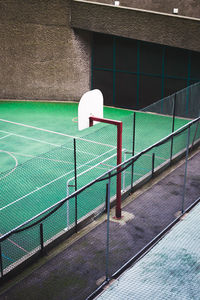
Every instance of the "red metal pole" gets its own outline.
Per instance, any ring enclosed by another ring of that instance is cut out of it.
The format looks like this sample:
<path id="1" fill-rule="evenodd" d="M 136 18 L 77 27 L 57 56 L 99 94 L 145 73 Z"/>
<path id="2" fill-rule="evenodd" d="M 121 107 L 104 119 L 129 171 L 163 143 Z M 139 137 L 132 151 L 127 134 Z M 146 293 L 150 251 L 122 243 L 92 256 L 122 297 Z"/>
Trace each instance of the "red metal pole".
<path id="1" fill-rule="evenodd" d="M 117 193 L 116 210 L 116 218 L 121 218 L 121 172 L 119 172 L 121 168 L 120 166 L 117 170 L 119 173 L 117 175 Z M 122 123 L 121 121 L 118 125 L 117 123 L 117 165 L 120 165 L 122 161 Z"/>
<path id="2" fill-rule="evenodd" d="M 93 122 L 96 121 L 106 123 L 117 126 L 117 165 L 121 164 L 122 160 L 122 123 L 123 122 L 114 120 L 101 118 L 91 116 L 89 119 L 90 128 L 92 125 L 93 127 Z M 116 203 L 116 209 L 115 218 L 117 219 L 121 219 L 121 172 L 118 171 L 120 171 L 121 167 L 118 167 L 117 170 L 119 173 L 117 175 L 117 180 Z"/>

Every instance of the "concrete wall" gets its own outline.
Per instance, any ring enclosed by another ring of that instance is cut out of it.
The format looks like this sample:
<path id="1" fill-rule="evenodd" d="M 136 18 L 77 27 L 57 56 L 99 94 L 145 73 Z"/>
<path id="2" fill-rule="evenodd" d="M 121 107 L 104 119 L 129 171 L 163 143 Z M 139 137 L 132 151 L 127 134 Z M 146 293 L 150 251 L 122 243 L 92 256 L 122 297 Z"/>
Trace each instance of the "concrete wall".
<path id="1" fill-rule="evenodd" d="M 82 94 L 89 89 L 90 83 L 90 58 L 91 54 L 90 43 L 90 33 L 79 30 L 74 31 L 70 26 L 70 16 L 71 0 L 0 0 L 0 86 L 0 98 L 35 99 L 56 99 L 61 100 L 65 99 L 70 100 L 79 99 Z"/>
<path id="2" fill-rule="evenodd" d="M 200 1 L 198 0 L 120 0 L 120 5 L 122 6 L 136 8 L 155 11 L 160 12 L 169 13 L 169 14 L 173 13 L 173 8 L 178 8 L 179 10 L 178 14 L 180 15 L 198 18 L 200 18 Z M 115 0 L 92 0 L 94 2 L 99 2 L 109 4 L 113 4 Z M 86 1 L 90 1 L 91 0 L 86 0 Z"/>
<path id="3" fill-rule="evenodd" d="M 72 3 L 72 10 L 71 23 L 74 28 L 79 28 L 87 30 L 91 30 L 96 32 L 114 35 L 143 41 L 166 45 L 196 51 L 200 51 L 200 19 L 197 19 L 154 12 L 130 8 L 118 7 L 111 5 L 101 4 L 94 2 L 90 2 L 78 0 L 74 0 Z"/>
<path id="4" fill-rule="evenodd" d="M 149 41 L 200 51 L 200 33 L 198 20 L 184 20 L 172 16 L 165 19 L 160 15 L 150 14 L 127 9 L 122 10 L 112 6 L 98 6 L 87 3 L 78 3 L 71 0 L 0 0 L 0 98 L 25 99 L 78 100 L 84 92 L 90 88 L 90 81 L 91 41 L 92 31 L 100 32 Z M 157 1 L 149 0 L 121 0 L 122 5 L 150 9 L 161 7 L 167 9 L 170 2 L 174 4 L 174 0 Z M 199 15 L 199 5 L 198 0 L 176 0 L 188 4 L 186 11 Z M 98 0 L 112 4 L 113 0 Z M 71 3 L 73 4 L 72 11 L 72 21 L 71 18 Z"/>

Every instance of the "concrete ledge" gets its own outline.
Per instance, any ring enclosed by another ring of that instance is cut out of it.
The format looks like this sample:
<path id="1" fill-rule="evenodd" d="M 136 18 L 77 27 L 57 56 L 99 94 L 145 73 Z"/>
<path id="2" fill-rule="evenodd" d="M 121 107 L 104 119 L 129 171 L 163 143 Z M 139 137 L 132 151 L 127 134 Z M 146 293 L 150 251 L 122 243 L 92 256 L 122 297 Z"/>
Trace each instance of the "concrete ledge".
<path id="1" fill-rule="evenodd" d="M 77 0 L 73 0 L 71 10 L 71 26 L 73 27 L 96 32 L 108 34 L 150 42 L 181 48 L 197 51 L 200 51 L 200 19 L 174 15 L 144 10 L 106 4 Z"/>

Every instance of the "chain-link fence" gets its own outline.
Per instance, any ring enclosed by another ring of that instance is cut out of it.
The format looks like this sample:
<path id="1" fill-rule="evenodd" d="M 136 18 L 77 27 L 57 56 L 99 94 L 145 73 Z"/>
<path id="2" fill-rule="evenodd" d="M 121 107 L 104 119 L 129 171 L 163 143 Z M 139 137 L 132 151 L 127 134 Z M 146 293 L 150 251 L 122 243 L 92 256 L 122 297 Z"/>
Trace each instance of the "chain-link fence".
<path id="1" fill-rule="evenodd" d="M 1 176 L 1 192 L 4 198 L 8 198 L 11 204 L 5 205 L 1 210 L 0 265 L 0 273 L 2 277 L 26 260 L 36 254 L 44 252 L 47 246 L 63 236 L 68 236 L 77 230 L 82 223 L 108 209 L 107 205 L 113 205 L 116 197 L 116 179 L 118 172 L 122 173 L 122 195 L 126 195 L 157 174 L 172 164 L 175 159 L 179 159 L 198 144 L 200 137 L 199 117 L 192 121 L 187 120 L 177 125 L 181 119 L 176 116 L 178 104 L 173 104 L 172 116 L 162 116 L 160 122 L 156 119 L 156 126 L 153 132 L 150 123 L 146 125 L 146 133 L 141 133 L 140 126 L 140 122 L 147 122 L 142 116 L 147 116 L 142 111 L 124 118 L 124 136 L 123 153 L 124 161 L 119 168 L 116 164 L 116 138 L 110 125 L 102 126 L 97 133 L 93 132 L 89 135 L 92 141 L 84 138 L 70 139 L 68 143 L 60 147 L 56 147 L 45 153 L 18 166 L 7 176 Z M 117 262 L 113 254 L 114 263 L 109 262 L 109 271 L 106 276 L 119 268 L 122 262 Z M 174 207 L 174 213 L 185 210 L 186 200 L 178 207 Z M 153 140 L 157 127 L 163 127 L 164 131 Z M 108 196 L 111 202 L 105 200 L 106 185 L 110 182 Z M 102 131 L 107 137 L 103 145 L 98 139 L 102 139 Z M 146 137 L 139 142 L 141 134 Z M 164 228 L 167 224 L 159 224 L 159 232 L 160 226 Z M 111 228 L 110 236 L 114 236 L 115 234 Z M 126 255 L 123 255 L 124 263 L 127 259 Z M 107 269 L 108 269 L 108 262 L 104 261 Z M 165 202 L 166 208 L 170 204 Z M 12 203 L 12 210 L 8 210 Z M 151 240 L 150 235 L 146 242 Z M 22 205 L 20 200 L 25 200 Z M 26 178 L 23 182 L 21 177 Z M 162 125 L 167 122 L 167 126 Z M 133 238 L 137 238 L 137 233 Z"/>
<path id="2" fill-rule="evenodd" d="M 108 279 L 113 279 L 112 282 L 107 281 L 107 286 L 100 290 L 101 293 L 95 299 L 102 300 L 125 299 L 123 300 L 136 299 L 149 299 L 153 300 L 164 299 L 199 299 L 199 237 L 199 228 L 200 222 L 199 220 L 200 206 L 199 198 L 188 214 L 186 213 L 173 228 L 169 230 L 172 225 L 175 225 L 175 221 L 167 227 L 168 231 L 167 234 L 159 235 L 160 240 L 154 238 L 154 245 L 136 262 L 137 255 L 133 258 Z M 132 253 L 134 253 L 139 240 L 138 236 L 133 242 L 130 233 L 135 234 L 139 224 L 139 217 L 137 220 L 133 220 L 131 225 L 125 227 L 129 227 L 129 238 L 124 236 L 125 229 L 119 230 L 123 238 L 123 242 L 126 241 L 124 245 L 124 254 L 129 258 L 125 250 L 128 243 L 132 244 Z M 170 197 L 171 191 L 167 186 L 168 193 L 163 192 L 160 196 L 160 202 L 164 201 L 164 195 Z M 149 210 L 147 216 L 156 226 L 158 222 Z M 188 176 L 190 172 L 196 158 L 192 158 L 188 163 Z M 173 197 L 175 202 L 179 201 L 178 197 L 178 193 L 183 191 L 178 190 Z M 176 175 L 183 175 L 185 170 L 181 167 Z M 169 209 L 163 208 L 169 217 Z M 152 230 L 144 230 L 143 236 Z M 137 204 L 132 208 L 135 213 Z M 148 201 L 152 202 L 153 196 L 151 196 Z M 111 254 L 111 258 L 115 255 L 114 250 Z M 189 197 L 195 199 L 195 194 Z M 191 188 L 188 180 L 187 187 Z M 155 213 L 155 205 L 153 205 L 153 210 Z M 113 242 L 112 238 L 109 242 Z M 194 172 L 191 173 L 194 177 Z"/>
<path id="3" fill-rule="evenodd" d="M 169 96 L 142 109 L 142 111 L 148 112 L 152 112 L 167 115 L 171 115 L 175 114 L 177 116 L 187 118 L 197 118 L 200 114 L 200 84 L 199 82 L 195 84 L 187 87 L 174 94 Z"/>
<path id="4" fill-rule="evenodd" d="M 149 188 L 135 196 L 131 196 L 130 202 L 123 208 L 121 221 L 116 222 L 110 214 L 108 209 L 106 221 L 96 233 L 96 236 L 93 236 L 94 240 L 98 239 L 100 232 L 104 232 L 105 238 L 104 243 L 98 243 L 98 251 L 102 253 L 101 259 L 105 267 L 97 269 L 102 271 L 98 273 L 97 278 L 104 278 L 104 280 L 94 292 L 90 294 L 87 299 L 92 299 L 102 291 L 103 291 L 106 284 L 115 279 L 125 270 L 135 262 L 145 253 L 177 222 L 200 200 L 199 196 L 199 168 L 198 163 L 200 159 L 200 152 L 194 152 L 189 159 L 189 154 L 192 149 L 192 143 L 194 131 L 193 128 L 200 122 L 200 117 L 195 122 L 188 125 L 185 129 L 173 134 L 162 142 L 157 144 L 134 159 L 134 166 L 145 155 L 156 153 L 159 148 L 171 148 L 172 139 L 175 144 L 179 144 L 182 138 L 182 147 L 184 143 L 184 157 L 175 168 L 172 167 L 169 174 L 168 172 Z M 108 177 L 109 192 L 113 179 L 113 170 Z M 149 175 L 153 178 L 155 169 L 152 162 L 152 168 Z M 128 162 L 122 166 L 127 170 L 132 167 Z M 127 286 L 125 286 L 124 296 L 128 294 Z M 143 289 L 141 278 L 140 285 L 137 289 Z M 170 149 L 169 151 L 169 162 L 170 160 Z M 122 289 L 120 295 L 124 294 Z M 185 242 L 187 248 L 187 239 Z M 184 232 L 181 233 L 184 237 Z"/>
<path id="5" fill-rule="evenodd" d="M 18 227 L 5 234 L 1 238 L 1 277 L 10 270 L 36 252 L 43 252 L 46 245 L 67 231 L 71 229 L 77 230 L 78 224 L 92 214 L 97 214 L 101 211 L 105 210 L 105 187 L 108 182 L 112 182 L 109 186 L 109 192 L 111 201 L 115 198 L 116 182 L 116 178 L 119 168 L 115 167 L 113 169 L 98 177 L 88 184 L 83 186 L 66 198 L 65 197 L 57 203 L 46 209 L 46 211 L 39 214 Z M 188 151 L 194 147 L 200 138 L 199 122 L 200 118 L 197 118 L 167 137 L 131 158 L 122 163 L 120 171 L 123 175 L 123 181 L 124 193 L 137 186 L 140 182 L 154 177 L 156 173 L 160 171 L 160 168 L 167 167 L 177 156 L 188 155 Z M 155 228 L 159 228 L 157 232 L 166 227 L 167 223 L 171 222 L 173 218 L 163 222 L 166 213 L 164 207 L 168 208 L 174 206 L 173 216 L 179 211 L 183 212 L 191 203 L 188 198 L 180 203 L 175 201 L 168 203 L 166 196 L 166 200 L 159 211 L 159 222 L 154 224 Z M 146 202 L 146 209 L 144 205 L 141 210 L 149 211 L 149 216 L 158 213 L 153 211 L 153 205 Z M 113 271 L 120 267 L 114 259 L 113 266 Z M 148 238 L 147 242 L 151 241 L 152 236 L 147 234 Z M 164 162 L 160 160 L 160 156 L 165 158 Z M 114 236 L 118 233 L 112 232 L 110 236 Z M 139 171 L 143 169 L 145 165 L 145 172 Z M 120 243 L 122 247 L 121 251 L 123 251 L 123 243 Z M 125 262 L 127 257 L 123 255 Z M 158 209 L 155 203 L 156 210 Z"/>

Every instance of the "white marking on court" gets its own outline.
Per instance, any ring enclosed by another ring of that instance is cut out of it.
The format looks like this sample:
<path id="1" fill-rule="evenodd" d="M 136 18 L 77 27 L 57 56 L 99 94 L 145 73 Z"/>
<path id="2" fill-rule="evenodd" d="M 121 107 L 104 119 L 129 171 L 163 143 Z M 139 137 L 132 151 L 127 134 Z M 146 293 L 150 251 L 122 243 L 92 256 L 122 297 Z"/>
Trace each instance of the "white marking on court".
<path id="1" fill-rule="evenodd" d="M 21 135 L 20 134 L 10 133 L 8 136 L 12 135 L 20 137 L 26 139 L 31 140 L 42 143 L 57 147 L 61 148 L 62 146 L 65 149 L 74 151 L 74 149 L 66 147 L 60 144 L 55 144 L 36 139 Z M 92 156 L 99 156 L 97 155 L 96 154 L 83 151 L 78 150 L 76 151 L 84 154 L 88 154 Z M 0 131 L 0 132 L 9 133 L 9 132 L 1 130 Z"/>
<path id="2" fill-rule="evenodd" d="M 60 163 L 69 164 L 73 164 L 74 166 L 74 162 L 61 160 L 51 159 L 53 158 L 48 158 L 40 156 L 33 155 L 21 153 L 15 152 L 10 152 L 10 153 L 20 156 L 32 158 L 36 158 L 38 159 L 52 161 Z M 86 152 L 78 151 L 83 153 L 85 154 L 92 155 L 96 157 L 98 157 L 98 155 L 91 154 L 88 152 Z M 65 148 L 68 150 L 73 150 L 75 149 Z"/>
<path id="3" fill-rule="evenodd" d="M 39 188 L 38 188 L 23 196 L 19 198 L 5 206 L 1 208 L 0 207 L 0 211 L 1 211 L 12 205 L 21 200 L 42 189 L 53 183 L 62 178 L 68 175 L 73 172 L 75 171 L 73 170 L 70 171 L 58 177 L 44 185 Z M 85 166 L 90 163 L 96 159 L 97 159 L 97 158 L 93 158 L 93 159 L 78 167 L 77 170 Z M 98 157 L 98 158 L 110 152 L 114 150 L 112 149 L 110 149 L 110 150 L 104 153 L 99 156 Z"/>
<path id="4" fill-rule="evenodd" d="M 38 159 L 52 161 L 62 163 L 71 164 L 75 164 L 72 162 L 67 161 L 52 159 L 43 157 L 31 155 L 26 154 L 22 153 L 14 152 L 10 152 L 10 153 L 21 156 L 26 157 L 32 158 L 36 158 Z"/>
<path id="5" fill-rule="evenodd" d="M 1 139 L 3 139 L 10 136 L 11 135 L 13 134 L 7 134 L 7 135 L 0 138 Z M 4 132 L 2 131 L 0 130 L 0 132 Z"/>
<path id="6" fill-rule="evenodd" d="M 30 253 L 29 252 L 18 244 L 12 240 L 8 238 L 7 240 L 18 248 L 22 250 L 26 253 Z M 1 232 L 0 235 L 3 235 Z"/>
<path id="7" fill-rule="evenodd" d="M 101 166 L 101 163 L 106 161 L 116 156 L 116 153 L 112 155 L 112 156 L 105 159 L 101 162 L 97 163 L 97 164 L 92 166 L 86 170 L 82 172 L 77 175 L 77 178 L 83 175 L 93 169 L 99 166 L 100 164 Z M 75 177 L 70 178 L 67 182 L 67 191 L 68 191 L 69 191 L 68 186 L 69 188 L 69 182 L 75 179 Z M 67 196 L 70 194 L 67 192 Z"/>
<path id="8" fill-rule="evenodd" d="M 46 144 L 51 145 L 57 147 L 61 147 L 61 144 L 57 144 L 51 143 L 38 139 L 32 138 L 18 134 L 14 133 L 10 133 L 11 136 L 12 135 L 26 139 L 35 141 L 37 142 Z M 7 133 L 8 133 L 10 132 L 5 132 L 7 131 L 0 130 L 0 132 Z"/>
<path id="9" fill-rule="evenodd" d="M 90 140 L 85 139 L 80 137 L 68 135 L 66 134 L 54 131 L 40 128 L 41 127 L 37 127 L 29 125 L 28 125 L 21 123 L 11 121 L 3 119 L 0 119 L 0 121 L 8 123 L 13 124 L 20 126 L 26 127 L 28 128 L 35 129 L 37 130 L 46 132 L 56 134 L 67 137 L 71 138 L 75 139 L 74 138 L 84 141 L 89 142 L 100 145 L 106 146 L 111 148 L 115 148 L 117 147 L 107 144 L 105 144 L 97 142 Z"/>
<path id="10" fill-rule="evenodd" d="M 13 155 L 11 155 L 13 154 L 7 151 L 1 150 L 0 151 L 1 152 L 5 153 L 12 157 L 15 161 L 15 165 L 13 169 L 9 172 L 3 176 L 1 178 L 0 176 L 0 181 L 4 178 L 8 176 L 13 172 L 14 172 L 18 165 L 18 161 L 16 157 Z"/>
<path id="11" fill-rule="evenodd" d="M 78 152 L 81 153 L 89 155 L 98 157 L 99 155 L 93 153 L 82 151 L 76 149 L 77 154 Z M 74 149 L 70 148 L 65 148 L 72 151 L 74 151 Z"/>
<path id="12" fill-rule="evenodd" d="M 11 240 L 12 239 L 7 239 L 7 240 L 18 248 L 25 252 L 25 253 L 29 253 L 29 252 L 18 244 Z"/>

